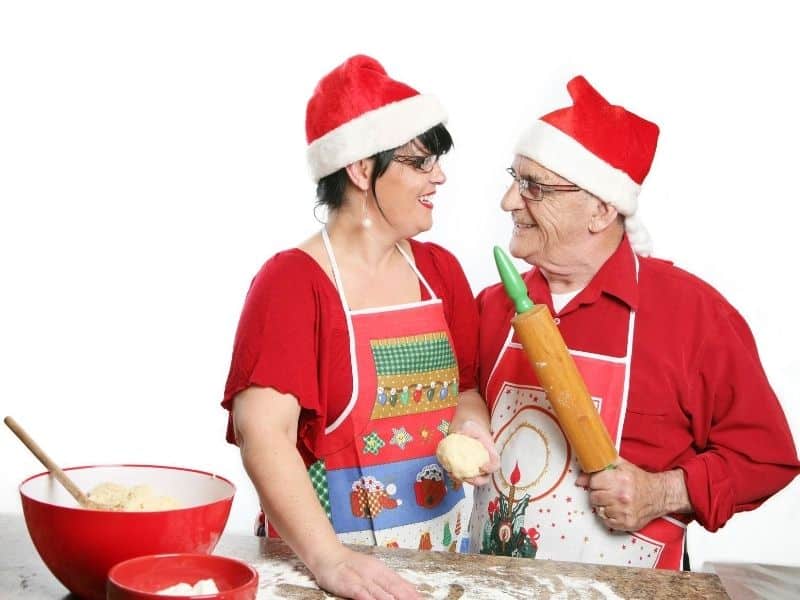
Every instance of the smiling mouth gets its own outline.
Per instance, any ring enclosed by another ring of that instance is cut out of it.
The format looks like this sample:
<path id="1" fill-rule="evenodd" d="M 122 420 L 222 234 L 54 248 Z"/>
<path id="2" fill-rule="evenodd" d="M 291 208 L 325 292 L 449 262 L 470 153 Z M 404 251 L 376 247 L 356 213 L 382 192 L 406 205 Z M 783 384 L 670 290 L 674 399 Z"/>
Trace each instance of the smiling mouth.
<path id="1" fill-rule="evenodd" d="M 418 202 L 427 208 L 432 209 L 434 205 L 432 201 L 431 201 L 433 194 L 429 194 L 422 196 L 418 197 Z"/>
<path id="2" fill-rule="evenodd" d="M 527 230 L 539 227 L 536 223 L 528 223 L 514 222 L 514 229 L 517 230 Z"/>

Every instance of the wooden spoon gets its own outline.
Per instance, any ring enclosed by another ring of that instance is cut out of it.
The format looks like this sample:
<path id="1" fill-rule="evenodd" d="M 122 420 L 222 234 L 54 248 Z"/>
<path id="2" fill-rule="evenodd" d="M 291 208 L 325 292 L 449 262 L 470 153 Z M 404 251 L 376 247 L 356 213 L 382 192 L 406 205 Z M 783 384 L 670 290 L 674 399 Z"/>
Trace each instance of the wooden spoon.
<path id="1" fill-rule="evenodd" d="M 6 416 L 4 422 L 22 442 L 48 470 L 69 493 L 74 497 L 81 507 L 95 509 L 109 508 L 100 505 L 90 500 L 87 496 L 45 452 L 41 448 L 19 424 L 11 416 Z"/>

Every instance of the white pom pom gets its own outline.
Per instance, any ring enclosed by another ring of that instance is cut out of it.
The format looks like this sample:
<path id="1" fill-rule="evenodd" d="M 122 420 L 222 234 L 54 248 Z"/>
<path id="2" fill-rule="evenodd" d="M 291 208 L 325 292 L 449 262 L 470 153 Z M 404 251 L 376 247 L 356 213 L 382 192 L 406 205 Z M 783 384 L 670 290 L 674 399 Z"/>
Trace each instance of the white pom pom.
<path id="1" fill-rule="evenodd" d="M 388 484 L 386 487 L 386 491 L 388 495 L 393 495 L 396 493 L 397 489 L 395 484 Z"/>
<path id="2" fill-rule="evenodd" d="M 650 256 L 652 253 L 652 240 L 646 228 L 637 215 L 633 214 L 625 218 L 625 227 L 628 238 L 635 253 L 641 256 Z"/>

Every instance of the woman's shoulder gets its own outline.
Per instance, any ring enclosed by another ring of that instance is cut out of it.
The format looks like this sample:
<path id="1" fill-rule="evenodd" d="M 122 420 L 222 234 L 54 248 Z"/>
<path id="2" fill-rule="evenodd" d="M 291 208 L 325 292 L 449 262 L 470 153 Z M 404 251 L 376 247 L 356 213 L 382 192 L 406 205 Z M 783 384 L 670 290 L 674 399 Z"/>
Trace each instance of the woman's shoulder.
<path id="1" fill-rule="evenodd" d="M 297 278 L 299 274 L 306 278 L 310 277 L 313 278 L 319 275 L 324 275 L 317 262 L 306 252 L 298 248 L 291 248 L 278 252 L 265 261 L 255 276 L 257 278 L 278 279 L 291 278 Z"/>
<path id="2" fill-rule="evenodd" d="M 281 291 L 291 292 L 296 297 L 308 292 L 315 294 L 327 281 L 327 277 L 318 264 L 310 255 L 298 248 L 292 248 L 278 252 L 264 262 L 253 278 L 248 296 L 280 295 Z"/>

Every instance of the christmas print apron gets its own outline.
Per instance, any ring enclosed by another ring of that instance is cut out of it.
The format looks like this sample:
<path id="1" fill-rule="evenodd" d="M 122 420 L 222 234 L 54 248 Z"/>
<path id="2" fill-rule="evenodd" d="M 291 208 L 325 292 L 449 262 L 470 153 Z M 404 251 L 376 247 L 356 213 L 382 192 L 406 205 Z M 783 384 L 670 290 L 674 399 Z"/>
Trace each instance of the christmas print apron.
<path id="1" fill-rule="evenodd" d="M 668 516 L 656 519 L 637 532 L 614 531 L 605 526 L 590 504 L 588 491 L 575 486 L 580 467 L 522 347 L 509 325 L 509 333 L 488 380 L 486 398 L 490 405 L 492 431 L 501 460 L 501 466 L 489 483 L 475 490 L 475 501 L 470 523 L 470 548 L 472 552 L 579 562 L 680 570 L 685 536 L 685 524 Z M 621 358 L 570 350 L 601 417 L 619 450 L 627 403 L 630 364 L 636 313 L 631 310 L 628 324 L 626 356 Z"/>
<path id="2" fill-rule="evenodd" d="M 328 425 L 313 449 L 320 459 L 309 468 L 309 473 L 320 500 L 341 542 L 429 550 L 461 550 L 462 518 L 466 518 L 463 488 L 453 483 L 436 459 L 436 447 L 446 434 L 458 400 L 458 367 L 450 333 L 440 300 L 406 253 L 398 249 L 430 293 L 430 300 L 385 307 L 351 310 L 343 293 L 344 287 L 327 232 L 323 229 L 322 234 L 346 318 L 349 337 L 353 387 L 351 399 L 340 416 Z"/>

